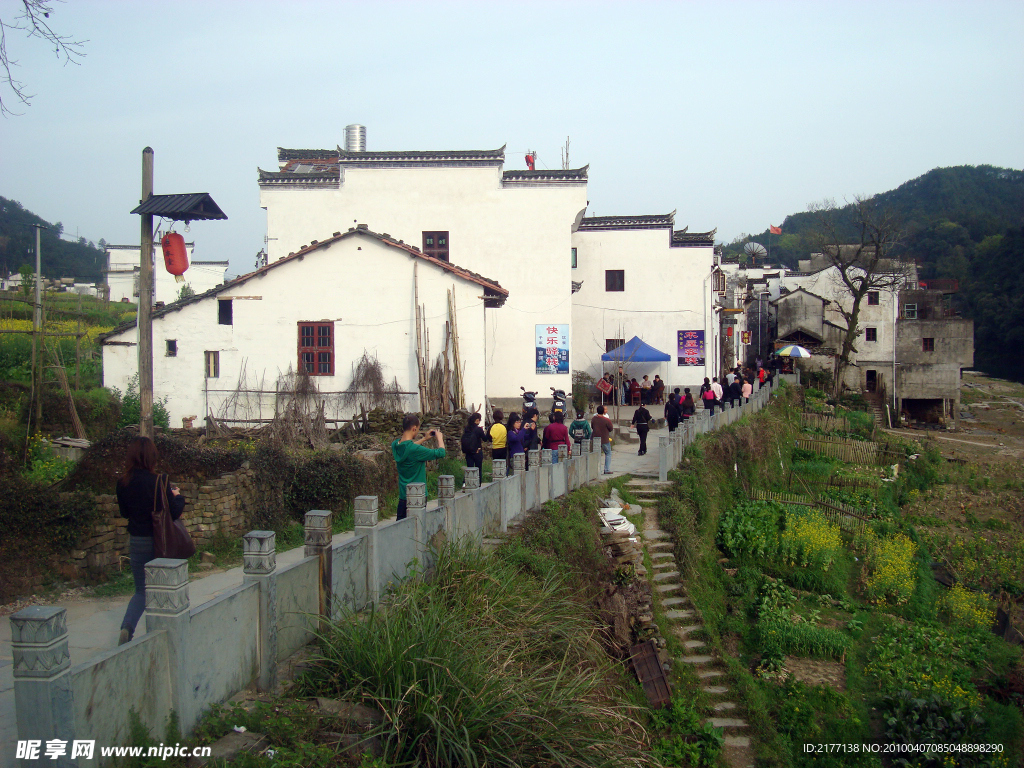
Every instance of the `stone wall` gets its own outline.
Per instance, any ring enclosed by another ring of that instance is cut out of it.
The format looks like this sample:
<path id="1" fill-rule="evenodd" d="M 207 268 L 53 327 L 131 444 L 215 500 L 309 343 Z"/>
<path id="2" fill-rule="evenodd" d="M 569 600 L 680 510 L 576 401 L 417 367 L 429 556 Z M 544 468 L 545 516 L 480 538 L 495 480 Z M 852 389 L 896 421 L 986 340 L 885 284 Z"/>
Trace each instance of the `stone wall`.
<path id="1" fill-rule="evenodd" d="M 247 531 L 247 511 L 252 508 L 258 490 L 254 472 L 246 462 L 242 468 L 201 484 L 194 480 L 188 479 L 176 482 L 186 502 L 183 520 L 197 546 L 200 550 L 218 537 L 237 538 Z M 128 542 L 127 519 L 121 518 L 115 494 L 96 496 L 99 517 L 72 550 L 60 569 L 65 578 L 81 578 L 113 572 L 128 567 Z"/>

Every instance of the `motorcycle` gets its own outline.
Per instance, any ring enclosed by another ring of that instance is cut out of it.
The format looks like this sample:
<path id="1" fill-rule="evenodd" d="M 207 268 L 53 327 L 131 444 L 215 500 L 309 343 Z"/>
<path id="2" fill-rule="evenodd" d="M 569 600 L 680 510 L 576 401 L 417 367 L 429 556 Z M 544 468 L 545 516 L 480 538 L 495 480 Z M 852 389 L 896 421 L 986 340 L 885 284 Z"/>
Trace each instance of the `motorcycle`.
<path id="1" fill-rule="evenodd" d="M 536 408 L 536 392 L 524 390 L 526 388 L 521 387 L 523 394 L 522 396 L 524 401 L 524 412 L 528 409 Z"/>
<path id="2" fill-rule="evenodd" d="M 554 423 L 556 415 L 560 415 L 564 418 L 566 412 L 567 400 L 565 391 L 551 387 L 553 402 L 550 414 L 550 420 Z"/>

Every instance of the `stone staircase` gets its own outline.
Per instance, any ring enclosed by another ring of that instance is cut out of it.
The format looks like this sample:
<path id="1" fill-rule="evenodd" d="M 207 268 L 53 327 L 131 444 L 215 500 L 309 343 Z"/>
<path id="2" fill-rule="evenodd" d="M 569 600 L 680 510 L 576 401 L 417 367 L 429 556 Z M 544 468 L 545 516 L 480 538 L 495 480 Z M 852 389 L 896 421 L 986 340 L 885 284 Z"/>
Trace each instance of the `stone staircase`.
<path id="1" fill-rule="evenodd" d="M 723 754 L 728 765 L 734 768 L 754 768 L 754 755 L 748 734 L 748 724 L 739 705 L 733 699 L 721 658 L 707 650 L 705 642 L 700 639 L 704 631 L 700 615 L 689 599 L 682 584 L 673 552 L 675 547 L 671 534 L 658 528 L 655 506 L 658 498 L 670 484 L 635 479 L 625 485 L 635 495 L 644 512 L 643 542 L 652 563 L 652 578 L 654 594 L 664 610 L 663 616 L 673 623 L 672 630 L 684 647 L 683 655 L 675 659 L 676 663 L 692 665 L 705 693 L 714 700 L 713 709 L 714 714 L 705 721 L 724 730 L 724 743 Z"/>

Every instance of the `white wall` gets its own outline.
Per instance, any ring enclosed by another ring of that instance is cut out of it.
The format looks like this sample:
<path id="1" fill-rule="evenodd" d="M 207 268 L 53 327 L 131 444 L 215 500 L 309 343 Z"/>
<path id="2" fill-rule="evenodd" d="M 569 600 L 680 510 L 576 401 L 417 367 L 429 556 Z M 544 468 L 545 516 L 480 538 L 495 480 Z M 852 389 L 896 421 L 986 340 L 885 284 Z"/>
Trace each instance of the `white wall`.
<path id="1" fill-rule="evenodd" d="M 569 324 L 572 320 L 570 255 L 572 226 L 587 204 L 586 184 L 503 185 L 499 167 L 426 167 L 418 168 L 344 168 L 340 188 L 295 189 L 264 186 L 261 190 L 261 206 L 266 209 L 269 258 L 271 263 L 315 239 L 321 240 L 360 223 L 422 248 L 422 231 L 449 231 L 451 262 L 500 283 L 511 294 L 503 308 L 487 312 L 486 357 L 487 392 L 490 397 L 516 397 L 522 386 L 547 394 L 549 386 L 571 389 L 571 376 L 535 374 L 535 324 Z M 442 312 L 445 304 L 428 301 L 428 313 Z"/>
<path id="2" fill-rule="evenodd" d="M 250 388 L 262 377 L 264 389 L 274 389 L 279 375 L 298 366 L 298 322 L 332 320 L 335 328 L 335 375 L 314 377 L 321 392 L 343 391 L 351 382 L 352 367 L 365 350 L 377 356 L 388 380 L 395 376 L 403 391 L 417 391 L 413 263 L 419 263 L 419 301 L 426 304 L 432 358 L 441 351 L 447 314 L 447 292 L 454 284 L 467 404 L 484 402 L 484 311 L 481 287 L 369 236 L 355 235 L 319 249 L 210 297 L 153 319 L 155 396 L 168 398 L 172 426 L 179 426 L 181 417 L 204 416 L 211 407 L 218 416 L 229 393 L 209 391 L 236 389 L 244 362 Z M 137 369 L 137 348 L 104 344 L 104 385 L 122 388 Z M 220 377 L 206 380 L 204 367 L 206 350 L 220 351 Z M 233 325 L 218 324 L 218 300 L 233 298 Z M 263 400 L 263 414 L 252 413 L 249 418 L 270 418 L 273 414 L 273 397 Z M 133 328 L 110 340 L 135 342 L 137 331 Z M 177 340 L 177 357 L 165 356 L 167 338 Z M 405 407 L 418 410 L 418 397 L 406 397 Z M 328 402 L 328 418 L 352 414 L 333 412 Z"/>
<path id="3" fill-rule="evenodd" d="M 154 247 L 154 273 L 155 302 L 161 301 L 168 304 L 176 300 L 183 285 L 188 284 L 197 295 L 224 283 L 228 261 L 205 261 L 193 262 L 194 243 L 186 243 L 186 250 L 190 265 L 184 276 L 184 283 L 177 282 L 174 276 L 168 273 L 164 266 L 161 246 L 157 243 Z M 111 289 L 110 300 L 117 302 L 126 297 L 131 303 L 138 303 L 138 297 L 135 293 L 136 273 L 132 271 L 140 266 L 140 246 L 108 246 L 107 251 L 107 282 Z"/>
<path id="4" fill-rule="evenodd" d="M 572 296 L 573 337 L 572 342 L 572 365 L 599 377 L 602 371 L 601 355 L 605 352 L 605 339 L 620 338 L 628 341 L 635 335 L 673 358 L 669 363 L 632 364 L 626 373 L 640 380 L 643 374 L 660 374 L 669 387 L 699 385 L 705 377 L 718 375 L 719 346 L 716 316 L 712 310 L 711 280 L 706 280 L 712 269 L 713 247 L 669 247 L 671 231 L 666 229 L 580 230 L 573 234 L 573 244 L 577 249 L 577 268 L 572 270 L 572 280 L 583 283 L 581 290 Z M 705 330 L 706 362 L 705 367 L 677 366 L 677 331 Z M 624 269 L 624 292 L 606 292 L 605 270 Z M 614 364 L 608 362 L 606 370 L 611 371 Z"/>

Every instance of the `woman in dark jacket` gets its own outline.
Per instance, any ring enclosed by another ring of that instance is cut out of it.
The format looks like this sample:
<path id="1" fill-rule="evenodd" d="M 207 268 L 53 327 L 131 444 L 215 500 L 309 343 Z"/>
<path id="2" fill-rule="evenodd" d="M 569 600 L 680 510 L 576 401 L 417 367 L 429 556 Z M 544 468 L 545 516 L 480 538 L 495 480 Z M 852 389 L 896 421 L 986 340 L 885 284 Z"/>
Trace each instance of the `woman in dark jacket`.
<path id="1" fill-rule="evenodd" d="M 680 408 L 681 416 L 684 421 L 694 415 L 696 408 L 689 387 L 684 389 L 685 394 Z"/>
<path id="2" fill-rule="evenodd" d="M 125 472 L 116 485 L 116 494 L 121 516 L 128 520 L 130 563 L 135 589 L 122 622 L 119 640 L 119 645 L 126 643 L 132 639 L 138 622 L 145 609 L 145 564 L 154 559 L 153 522 L 152 518 L 157 487 L 156 467 L 159 460 L 159 453 L 153 441 L 146 437 L 136 437 L 129 445 L 126 456 Z M 174 520 L 180 518 L 185 506 L 185 500 L 175 486 L 168 484 L 166 497 L 163 502 Z"/>
<path id="3" fill-rule="evenodd" d="M 681 416 L 679 399 L 677 394 L 671 393 L 664 409 L 664 417 L 667 423 L 670 434 L 675 431 L 678 425 Z"/>
<path id="4" fill-rule="evenodd" d="M 466 458 L 466 467 L 477 467 L 482 473 L 483 455 L 482 442 L 488 439 L 480 425 L 481 417 L 480 413 L 474 413 L 469 417 L 461 439 L 461 446 Z"/>
<path id="5" fill-rule="evenodd" d="M 647 454 L 647 439 L 651 418 L 651 414 L 644 405 L 640 405 L 634 413 L 631 422 L 636 428 L 640 442 L 638 453 L 641 456 Z"/>
<path id="6" fill-rule="evenodd" d="M 513 411 L 509 416 L 506 424 L 507 436 L 507 466 L 510 472 L 514 462 L 513 458 L 515 454 L 520 453 L 525 454 L 526 450 L 525 443 L 529 436 L 518 413 Z"/>

